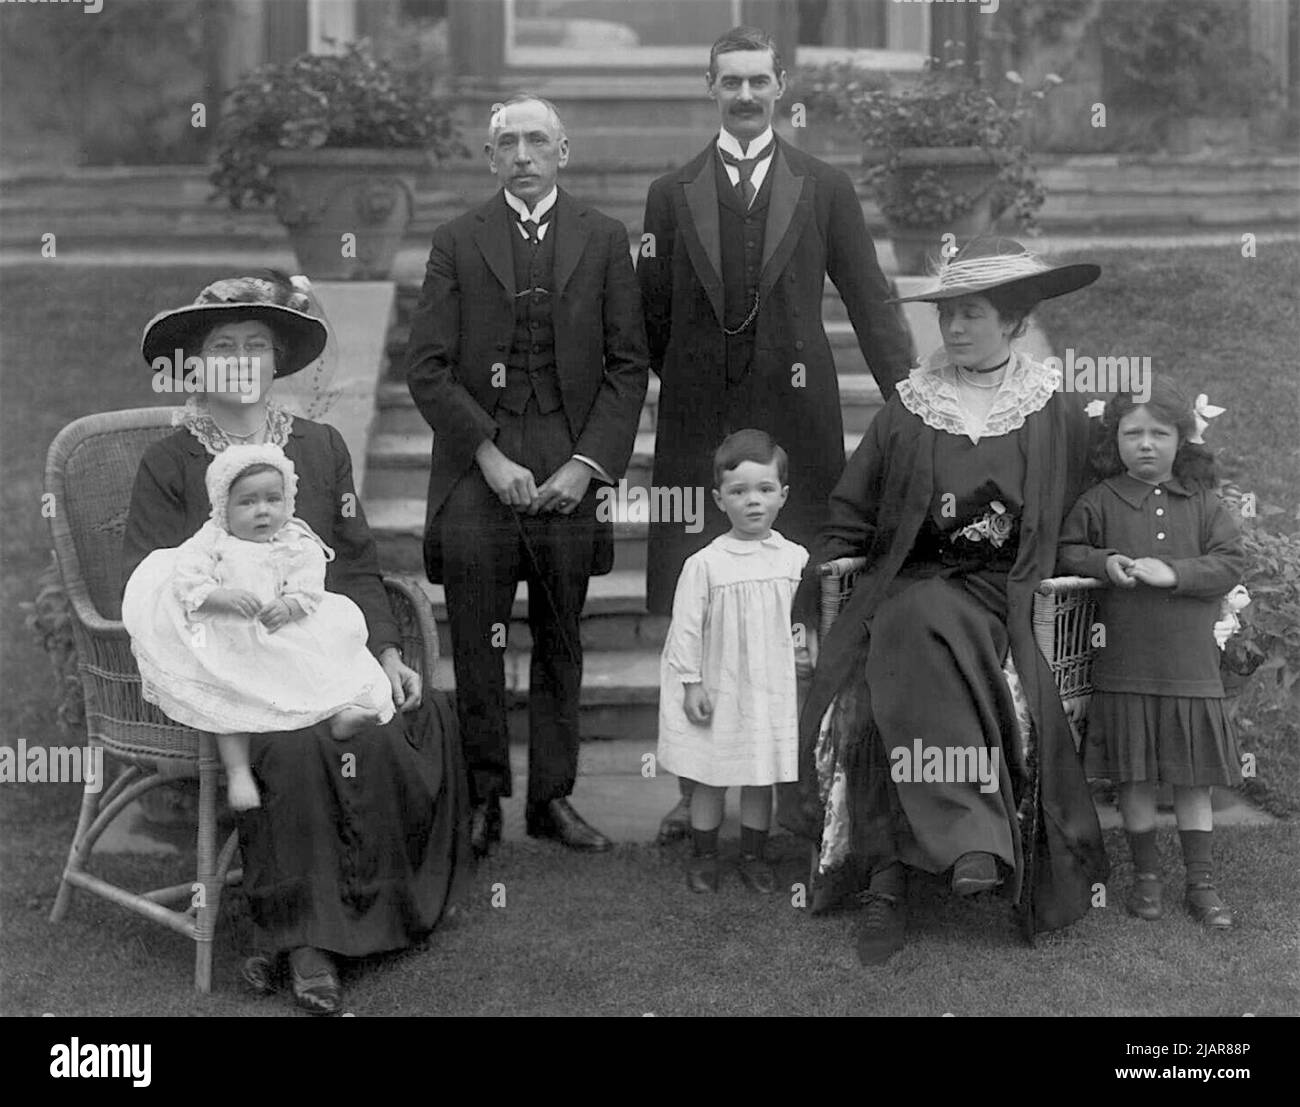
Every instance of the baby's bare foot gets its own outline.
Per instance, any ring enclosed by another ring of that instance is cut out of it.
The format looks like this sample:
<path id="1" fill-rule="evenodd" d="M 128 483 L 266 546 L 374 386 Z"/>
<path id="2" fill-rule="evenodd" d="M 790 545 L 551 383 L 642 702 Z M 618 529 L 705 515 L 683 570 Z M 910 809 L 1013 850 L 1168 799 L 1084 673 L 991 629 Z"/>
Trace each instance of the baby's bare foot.
<path id="1" fill-rule="evenodd" d="M 366 726 L 377 722 L 380 716 L 378 711 L 357 707 L 346 707 L 331 718 L 329 723 L 331 736 L 336 740 L 343 741 L 352 737 Z"/>
<path id="2" fill-rule="evenodd" d="M 250 771 L 246 769 L 242 770 L 228 771 L 228 801 L 231 808 L 238 811 L 248 810 L 260 807 L 260 797 L 258 789 Z"/>

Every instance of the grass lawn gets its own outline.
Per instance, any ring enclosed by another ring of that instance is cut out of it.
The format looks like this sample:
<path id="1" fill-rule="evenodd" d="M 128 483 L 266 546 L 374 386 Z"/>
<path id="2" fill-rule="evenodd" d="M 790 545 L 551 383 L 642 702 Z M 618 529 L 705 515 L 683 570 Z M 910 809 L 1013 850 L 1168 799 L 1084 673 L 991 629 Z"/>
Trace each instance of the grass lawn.
<path id="1" fill-rule="evenodd" d="M 1205 935 L 1176 909 L 1160 924 L 1139 924 L 1119 906 L 1129 878 L 1127 854 L 1117 834 L 1107 838 L 1116 867 L 1108 908 L 1026 950 L 1002 901 L 961 905 L 927 884 L 914 889 L 911 943 L 888 968 L 866 972 L 858 966 L 849 939 L 852 915 L 808 919 L 784 897 L 761 900 L 744 894 L 733 878 L 718 898 L 691 897 L 682 886 L 679 854 L 626 845 L 606 856 L 576 858 L 550 846 L 511 842 L 474 883 L 467 904 L 423 949 L 381 961 L 347 978 L 347 1006 L 358 1013 L 717 1014 L 1285 1014 L 1300 1011 L 1295 864 L 1300 827 L 1286 821 L 1271 828 L 1225 830 L 1216 837 L 1222 885 L 1241 922 L 1231 935 Z M 48 563 L 48 534 L 39 510 L 45 448 L 61 426 L 82 413 L 154 403 L 137 345 L 142 324 L 155 312 L 187 299 L 220 273 L 195 268 L 133 269 L 79 268 L 50 263 L 0 271 L 0 492 L 6 525 L 1 530 L 0 741 L 58 742 L 47 661 L 23 626 L 18 604 L 33 597 L 37 573 Z M 1230 410 L 1214 426 L 1212 442 L 1227 447 L 1244 484 L 1295 519 L 1300 491 L 1296 462 L 1299 385 L 1294 357 L 1300 261 L 1278 254 L 1247 263 L 1217 249 L 1102 254 L 1105 275 L 1093 294 L 1043 306 L 1042 320 L 1057 347 L 1084 353 L 1142 353 Z M 193 949 L 185 940 L 103 901 L 77 893 L 67 922 L 54 928 L 46 920 L 75 820 L 79 792 L 74 786 L 10 784 L 0 788 L 0 1013 L 278 1015 L 292 1010 L 283 1000 L 255 1000 L 237 991 L 236 975 L 243 934 L 236 893 L 218 931 L 214 995 L 200 1002 L 189 992 Z M 1261 754 L 1261 800 L 1280 812 L 1300 810 L 1300 768 L 1295 721 L 1251 704 L 1244 743 Z M 103 861 L 105 875 L 156 884 L 182 879 L 180 865 L 120 856 Z M 802 850 L 780 838 L 785 884 L 802 879 Z M 1173 835 L 1165 835 L 1166 871 L 1181 876 Z M 491 907 L 493 884 L 505 885 L 506 906 Z"/>
<path id="2" fill-rule="evenodd" d="M 1155 925 L 1131 919 L 1119 903 L 1130 876 L 1128 863 L 1117 867 L 1111 904 L 1066 931 L 1041 936 L 1034 950 L 1023 945 L 1005 901 L 960 903 L 930 883 L 913 889 L 910 943 L 887 967 L 867 971 L 858 965 L 852 942 L 853 912 L 813 918 L 792 907 L 789 896 L 753 897 L 728 873 L 719 897 L 693 896 L 683 885 L 680 851 L 625 844 L 606 856 L 581 857 L 549 844 L 509 842 L 472 884 L 467 904 L 421 948 L 345 974 L 346 1008 L 358 1014 L 499 1015 L 940 1015 L 1285 1015 L 1300 1010 L 1296 927 L 1300 898 L 1291 869 L 1275 864 L 1279 856 L 1294 856 L 1300 828 L 1284 825 L 1221 835 L 1222 884 L 1242 923 L 1232 935 L 1205 933 L 1177 908 Z M 213 995 L 201 1000 L 191 993 L 192 947 L 183 939 L 99 900 L 77 895 L 67 921 L 55 928 L 45 921 L 64 847 L 65 821 L 45 818 L 3 831 L 25 844 L 24 861 L 5 882 L 4 1011 L 8 1014 L 276 1016 L 295 1013 L 286 996 L 255 999 L 238 991 L 241 927 L 237 911 L 227 912 L 218 934 Z M 787 886 L 805 876 L 804 851 L 785 837 L 780 875 Z M 1171 833 L 1163 841 L 1167 871 L 1180 872 Z M 1113 857 L 1125 856 L 1117 833 L 1106 840 Z M 503 886 L 505 906 L 490 905 Z M 147 869 L 118 862 L 114 871 Z"/>

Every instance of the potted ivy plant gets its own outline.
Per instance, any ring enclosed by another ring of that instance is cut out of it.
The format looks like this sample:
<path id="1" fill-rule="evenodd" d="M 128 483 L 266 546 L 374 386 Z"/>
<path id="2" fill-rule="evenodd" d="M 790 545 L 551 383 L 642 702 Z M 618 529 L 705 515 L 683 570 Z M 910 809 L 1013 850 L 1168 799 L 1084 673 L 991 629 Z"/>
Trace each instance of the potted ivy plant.
<path id="1" fill-rule="evenodd" d="M 1046 195 L 1023 140 L 1023 124 L 1032 106 L 1062 79 L 1049 73 L 1040 88 L 1026 92 L 1021 76 L 1009 71 L 996 89 L 985 86 L 965 71 L 963 61 L 933 58 L 913 82 L 896 81 L 886 88 L 849 66 L 834 66 L 803 77 L 814 103 L 829 108 L 832 118 L 848 121 L 865 145 L 864 162 L 869 167 L 866 179 L 887 221 L 901 272 L 919 273 L 938 256 L 946 233 L 962 240 L 987 231 L 1006 213 L 1019 229 L 1035 230 L 1035 217 Z"/>
<path id="2" fill-rule="evenodd" d="M 217 133 L 216 164 L 210 176 L 217 197 L 224 197 L 234 210 L 274 200 L 276 214 L 285 225 L 303 273 L 321 279 L 386 279 L 413 214 L 416 177 L 431 164 L 466 152 L 447 102 L 435 93 L 428 74 L 376 57 L 364 40 L 331 55 L 305 54 L 251 71 L 228 93 Z"/>

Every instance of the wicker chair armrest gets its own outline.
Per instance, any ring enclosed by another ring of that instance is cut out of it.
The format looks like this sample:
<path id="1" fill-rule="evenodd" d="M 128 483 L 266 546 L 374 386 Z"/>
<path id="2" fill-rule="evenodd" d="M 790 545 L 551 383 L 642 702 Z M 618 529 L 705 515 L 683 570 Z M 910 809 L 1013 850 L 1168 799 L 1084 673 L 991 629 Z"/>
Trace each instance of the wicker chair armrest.
<path id="1" fill-rule="evenodd" d="M 820 605 L 819 634 L 825 637 L 852 592 L 858 574 L 867 564 L 866 557 L 841 557 L 819 565 L 817 571 L 820 576 Z"/>
<path id="2" fill-rule="evenodd" d="M 435 672 L 439 658 L 439 643 L 436 623 L 431 602 L 417 580 L 408 574 L 384 573 L 382 579 L 387 592 L 396 609 L 395 613 L 405 634 L 417 634 L 422 644 L 422 677 L 426 691 L 434 688 Z M 406 621 L 402 617 L 403 610 L 409 617 Z"/>
<path id="3" fill-rule="evenodd" d="M 121 620 L 104 618 L 96 608 L 83 581 L 78 578 L 69 582 L 65 581 L 65 594 L 75 617 L 88 633 L 98 638 L 128 641 L 129 637 Z"/>
<path id="4" fill-rule="evenodd" d="M 819 575 L 825 577 L 838 578 L 854 572 L 860 571 L 866 567 L 868 560 L 865 556 L 845 556 L 822 563 L 818 568 Z"/>
<path id="5" fill-rule="evenodd" d="M 1037 587 L 1037 592 L 1046 596 L 1059 595 L 1076 591 L 1097 589 L 1105 587 L 1106 582 L 1097 578 L 1077 576 L 1061 576 L 1043 579 Z"/>

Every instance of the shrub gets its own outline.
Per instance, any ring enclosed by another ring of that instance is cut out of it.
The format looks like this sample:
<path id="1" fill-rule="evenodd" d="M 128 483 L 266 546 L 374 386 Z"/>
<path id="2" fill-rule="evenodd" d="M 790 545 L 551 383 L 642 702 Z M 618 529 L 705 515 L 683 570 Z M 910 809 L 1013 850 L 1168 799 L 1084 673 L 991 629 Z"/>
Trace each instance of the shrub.
<path id="1" fill-rule="evenodd" d="M 250 73 L 227 95 L 217 136 L 217 163 L 210 177 L 216 196 L 224 197 L 232 208 L 264 203 L 273 196 L 272 169 L 265 156 L 273 150 L 359 147 L 427 150 L 437 160 L 466 153 L 447 101 L 434 93 L 432 77 L 421 69 L 376 58 L 367 42 L 349 44 L 340 55 L 303 54 L 287 62 L 263 66 Z"/>
<path id="2" fill-rule="evenodd" d="M 919 81 L 910 87 L 881 87 L 880 82 L 846 64 L 806 70 L 799 83 L 811 105 L 852 124 L 869 150 L 878 152 L 882 159 L 868 171 L 867 179 L 887 220 L 898 226 L 926 226 L 946 224 L 972 210 L 980 197 L 949 182 L 940 171 L 926 170 L 917 180 L 904 183 L 899 178 L 900 151 L 918 148 L 980 147 L 989 153 L 998 171 L 992 205 L 995 218 L 1010 209 L 1017 226 L 1032 229 L 1046 195 L 1023 142 L 1024 124 L 1034 105 L 1062 80 L 1050 73 L 1040 88 L 1027 91 L 1018 73 L 1008 72 L 995 92 L 964 70 L 962 61 L 931 58 Z"/>

